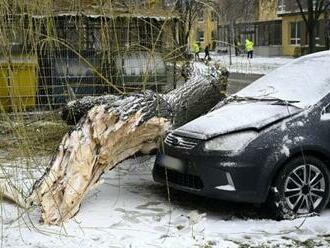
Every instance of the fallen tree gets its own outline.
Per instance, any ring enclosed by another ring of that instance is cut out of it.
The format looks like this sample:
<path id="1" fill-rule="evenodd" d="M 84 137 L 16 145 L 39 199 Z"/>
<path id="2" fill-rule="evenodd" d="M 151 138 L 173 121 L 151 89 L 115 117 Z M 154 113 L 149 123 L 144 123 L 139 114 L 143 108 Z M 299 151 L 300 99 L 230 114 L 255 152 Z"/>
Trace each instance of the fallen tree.
<path id="1" fill-rule="evenodd" d="M 100 98 L 92 98 L 80 100 L 70 104 L 64 112 L 63 117 L 70 123 L 78 123 L 71 131 L 65 135 L 54 157 L 45 173 L 35 184 L 27 201 L 27 205 L 38 204 L 41 208 L 41 221 L 48 224 L 59 224 L 75 215 L 78 211 L 82 200 L 92 187 L 97 183 L 104 172 L 112 169 L 122 161 L 139 153 L 147 154 L 158 148 L 161 140 L 170 128 L 181 125 L 203 114 L 224 98 L 227 85 L 228 73 L 225 69 L 217 70 L 213 68 L 212 73 L 201 73 L 197 67 L 193 67 L 188 80 L 182 87 L 162 96 L 152 91 L 147 91 L 143 94 L 135 94 L 127 96 L 107 96 Z"/>
<path id="2" fill-rule="evenodd" d="M 183 86 L 164 95 L 159 94 L 159 97 L 164 99 L 169 108 L 173 113 L 172 125 L 179 126 L 189 121 L 194 119 L 207 111 L 223 98 L 226 93 L 227 87 L 227 80 L 230 73 L 224 68 L 219 68 L 217 65 L 211 69 L 205 66 L 201 68 L 188 63 L 182 67 L 182 75 L 186 82 Z M 95 106 L 105 104 L 110 105 L 119 100 L 122 100 L 126 96 L 108 95 L 95 97 L 87 97 L 69 102 L 63 109 L 61 115 L 63 120 L 70 125 L 76 125 L 83 116 L 87 114 L 87 112 Z"/>

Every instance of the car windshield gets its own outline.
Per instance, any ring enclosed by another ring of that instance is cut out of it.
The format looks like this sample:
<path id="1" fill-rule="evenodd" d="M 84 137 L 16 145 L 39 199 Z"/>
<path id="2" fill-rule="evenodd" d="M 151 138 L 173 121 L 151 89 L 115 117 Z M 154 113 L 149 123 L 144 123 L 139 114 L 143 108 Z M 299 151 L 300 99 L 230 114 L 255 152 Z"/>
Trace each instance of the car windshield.
<path id="1" fill-rule="evenodd" d="M 330 52 L 327 51 L 302 57 L 288 64 L 277 69 L 263 77 L 257 80 L 253 83 L 237 93 L 232 97 L 242 99 L 278 99 L 300 108 L 306 108 L 317 103 L 330 92 Z"/>

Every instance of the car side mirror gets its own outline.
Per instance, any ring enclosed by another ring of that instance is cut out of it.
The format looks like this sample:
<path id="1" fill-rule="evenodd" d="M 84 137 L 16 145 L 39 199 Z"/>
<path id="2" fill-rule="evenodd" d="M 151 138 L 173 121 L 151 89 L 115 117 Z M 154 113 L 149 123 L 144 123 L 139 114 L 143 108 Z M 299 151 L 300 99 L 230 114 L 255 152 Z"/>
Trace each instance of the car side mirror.
<path id="1" fill-rule="evenodd" d="M 321 116 L 320 120 L 323 121 L 330 121 L 330 104 L 329 104 L 323 108 L 321 112 Z"/>

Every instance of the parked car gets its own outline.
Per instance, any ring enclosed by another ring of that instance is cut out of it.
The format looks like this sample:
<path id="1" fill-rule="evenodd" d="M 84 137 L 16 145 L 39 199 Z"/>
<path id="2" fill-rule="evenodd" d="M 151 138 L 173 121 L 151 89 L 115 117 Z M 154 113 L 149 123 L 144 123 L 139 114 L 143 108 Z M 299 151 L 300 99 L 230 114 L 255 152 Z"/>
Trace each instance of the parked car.
<path id="1" fill-rule="evenodd" d="M 153 171 L 154 180 L 163 183 L 167 181 L 169 186 L 185 191 L 198 194 L 232 201 L 256 203 L 263 203 L 268 202 L 278 217 L 286 217 L 320 212 L 329 203 L 330 138 L 330 50 L 302 57 L 280 68 L 259 79 L 244 89 L 222 101 L 209 113 L 169 133 L 164 142 L 164 152 L 157 157 Z"/>

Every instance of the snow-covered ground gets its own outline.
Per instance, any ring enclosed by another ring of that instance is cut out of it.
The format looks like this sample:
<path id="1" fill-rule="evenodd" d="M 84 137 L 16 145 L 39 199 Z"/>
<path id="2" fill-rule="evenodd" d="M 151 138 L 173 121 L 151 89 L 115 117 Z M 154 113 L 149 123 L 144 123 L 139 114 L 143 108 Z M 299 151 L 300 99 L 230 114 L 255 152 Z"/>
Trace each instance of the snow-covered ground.
<path id="1" fill-rule="evenodd" d="M 146 157 L 130 160 L 122 164 L 114 170 L 107 173 L 103 177 L 103 183 L 85 198 L 77 216 L 61 227 L 52 227 L 39 224 L 38 220 L 40 215 L 37 208 L 26 213 L 11 203 L 1 203 L 1 216 L 0 247 L 119 247 L 222 247 L 330 247 L 330 209 L 324 211 L 321 216 L 290 221 L 279 221 L 270 220 L 266 209 L 246 204 L 231 203 L 199 197 L 184 193 L 173 191 L 168 195 L 166 187 L 153 182 L 151 173 L 154 157 Z"/>
<path id="2" fill-rule="evenodd" d="M 266 74 L 281 66 L 286 64 L 292 61 L 294 59 L 291 57 L 264 57 L 256 56 L 252 59 L 246 59 L 248 58 L 244 55 L 237 56 L 233 55 L 232 58 L 232 65 L 230 65 L 230 59 L 229 55 L 220 55 L 217 53 L 212 53 L 211 55 L 212 61 L 215 61 L 227 67 L 230 72 L 249 74 Z M 202 58 L 205 57 L 203 53 L 199 56 Z"/>

